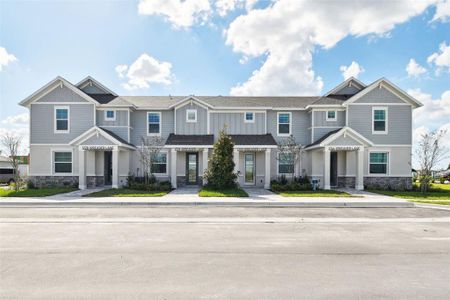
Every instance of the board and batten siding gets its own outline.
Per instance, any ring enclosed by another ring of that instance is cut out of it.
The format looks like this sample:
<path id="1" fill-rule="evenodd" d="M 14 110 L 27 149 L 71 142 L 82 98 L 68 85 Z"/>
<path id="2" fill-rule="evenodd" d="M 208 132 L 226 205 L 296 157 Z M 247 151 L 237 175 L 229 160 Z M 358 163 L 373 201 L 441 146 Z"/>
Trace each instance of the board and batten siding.
<path id="1" fill-rule="evenodd" d="M 336 111 L 337 118 L 337 120 L 335 121 L 326 121 L 327 111 L 313 111 L 314 117 L 314 122 L 313 126 L 326 126 L 341 127 L 345 126 L 345 111 Z M 334 109 L 328 109 L 331 111 L 335 111 Z"/>
<path id="2" fill-rule="evenodd" d="M 275 140 L 278 142 L 286 138 L 277 136 L 277 112 L 292 112 L 292 131 L 291 133 L 294 137 L 297 143 L 304 145 L 309 144 L 310 140 L 310 132 L 307 130 L 310 126 L 310 119 L 308 115 L 308 112 L 303 110 L 299 111 L 288 111 L 290 110 L 282 111 L 278 111 L 269 110 L 267 113 L 267 127 L 268 133 L 271 133 Z"/>
<path id="3" fill-rule="evenodd" d="M 173 117 L 174 115 L 172 110 L 163 111 L 159 110 L 150 110 L 148 111 L 137 111 L 131 112 L 131 124 L 130 122 L 131 130 L 131 137 L 130 142 L 135 145 L 141 145 L 141 137 L 147 138 L 147 128 L 148 124 L 147 119 L 147 112 L 161 112 L 161 136 L 164 140 L 168 137 L 170 133 L 173 133 L 174 126 L 174 122 Z"/>
<path id="4" fill-rule="evenodd" d="M 183 135 L 202 135 L 207 134 L 207 109 L 197 104 L 193 100 L 193 102 L 187 104 L 183 106 L 178 108 L 175 110 L 176 118 L 176 134 Z M 190 109 L 197 110 L 197 122 L 186 122 L 186 110 Z"/>
<path id="5" fill-rule="evenodd" d="M 72 104 L 68 103 L 63 106 L 69 106 L 70 113 L 69 116 L 70 131 L 67 133 L 54 133 L 54 117 L 54 109 L 55 105 L 51 104 L 31 104 L 30 113 L 30 129 L 31 143 L 42 144 L 48 144 L 52 143 L 57 144 L 65 144 L 69 142 L 94 126 L 94 104 Z"/>
<path id="6" fill-rule="evenodd" d="M 105 114 L 106 110 L 98 110 L 96 111 L 97 119 L 97 125 L 100 126 L 128 126 L 128 111 L 126 110 L 118 110 L 110 109 L 114 111 L 116 116 L 115 121 L 113 121 L 105 120 Z"/>
<path id="7" fill-rule="evenodd" d="M 220 132 L 226 124 L 228 134 L 265 134 L 265 112 L 254 112 L 254 122 L 250 123 L 244 122 L 244 112 L 218 112 L 210 111 L 210 132 L 217 138 Z"/>

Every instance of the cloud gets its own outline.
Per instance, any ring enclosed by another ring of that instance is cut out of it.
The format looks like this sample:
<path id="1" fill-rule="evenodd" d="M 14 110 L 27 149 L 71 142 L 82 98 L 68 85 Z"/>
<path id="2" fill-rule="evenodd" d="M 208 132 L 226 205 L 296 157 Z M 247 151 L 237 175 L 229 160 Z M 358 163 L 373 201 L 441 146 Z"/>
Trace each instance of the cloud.
<path id="1" fill-rule="evenodd" d="M 211 7 L 208 0 L 184 0 L 186 1 L 178 0 L 140 0 L 138 7 L 138 12 L 142 15 L 160 15 L 164 17 L 164 19 L 172 24 L 174 28 L 188 28 L 197 23 L 204 23 L 208 18 L 211 13 Z"/>
<path id="2" fill-rule="evenodd" d="M 426 73 L 426 69 L 420 65 L 413 59 L 411 58 L 406 68 L 407 74 L 408 72 L 408 77 L 419 77 L 421 74 Z"/>
<path id="3" fill-rule="evenodd" d="M 2 68 L 12 62 L 17 61 L 17 58 L 12 54 L 8 53 L 6 49 L 4 47 L 0 47 L 0 71 L 2 71 Z"/>
<path id="4" fill-rule="evenodd" d="M 398 24 L 404 23 L 413 17 L 422 13 L 435 0 L 423 1 L 386 1 L 381 5 L 375 1 L 346 1 L 345 10 L 339 1 L 320 1 L 280 0 L 269 5 L 263 9 L 253 9 L 246 14 L 238 17 L 231 23 L 226 31 L 226 44 L 231 46 L 234 51 L 250 58 L 263 57 L 264 61 L 261 67 L 253 72 L 248 80 L 232 88 L 230 94 L 235 95 L 300 95 L 320 93 L 323 85 L 321 78 L 314 73 L 312 66 L 312 54 L 317 47 L 330 48 L 347 36 L 384 36 Z"/>
<path id="5" fill-rule="evenodd" d="M 436 11 L 432 21 L 436 21 L 439 20 L 442 22 L 447 22 L 450 18 L 450 0 L 440 0 L 436 5 Z"/>
<path id="6" fill-rule="evenodd" d="M 349 66 L 344 66 L 344 65 L 340 67 L 340 71 L 341 71 L 345 81 L 347 78 L 353 77 L 357 78 L 360 73 L 364 72 L 364 70 L 357 62 L 353 61 L 352 62 Z"/>
<path id="7" fill-rule="evenodd" d="M 434 53 L 427 58 L 427 62 L 433 64 L 437 67 L 436 73 L 439 75 L 439 73 L 446 69 L 450 72 L 450 45 L 448 46 L 447 47 L 446 42 L 442 42 L 439 47 L 439 51 Z"/>
<path id="8" fill-rule="evenodd" d="M 128 67 L 127 65 L 119 65 L 115 68 L 120 78 L 127 78 L 128 82 L 121 85 L 126 89 L 131 90 L 149 88 L 151 84 L 158 84 L 171 85 L 173 76 L 171 72 L 172 64 L 168 62 L 161 62 L 145 53 L 144 53 Z M 125 74 L 126 69 L 129 71 Z"/>
<path id="9" fill-rule="evenodd" d="M 1 137 L 7 134 L 21 137 L 21 143 L 19 151 L 22 154 L 28 154 L 29 150 L 29 113 L 23 113 L 13 116 L 9 116 L 5 119 L 0 121 L 1 126 L 0 127 L 0 137 Z"/>
<path id="10" fill-rule="evenodd" d="M 17 126 L 21 126 L 28 125 L 29 119 L 29 113 L 24 113 L 17 115 L 13 116 L 9 116 L 4 120 L 1 121 L 2 124 Z"/>
<path id="11" fill-rule="evenodd" d="M 215 3 L 217 13 L 222 17 L 227 15 L 228 13 L 229 12 L 235 10 L 239 0 L 217 0 Z"/>

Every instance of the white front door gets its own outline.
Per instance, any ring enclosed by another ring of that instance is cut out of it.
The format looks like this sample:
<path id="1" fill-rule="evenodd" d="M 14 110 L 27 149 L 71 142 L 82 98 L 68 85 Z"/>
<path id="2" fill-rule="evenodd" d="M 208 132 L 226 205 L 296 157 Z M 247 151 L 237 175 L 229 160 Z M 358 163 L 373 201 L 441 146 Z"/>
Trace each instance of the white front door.
<path id="1" fill-rule="evenodd" d="M 245 153 L 244 156 L 244 183 L 247 185 L 254 185 L 255 183 L 255 157 L 254 153 Z"/>

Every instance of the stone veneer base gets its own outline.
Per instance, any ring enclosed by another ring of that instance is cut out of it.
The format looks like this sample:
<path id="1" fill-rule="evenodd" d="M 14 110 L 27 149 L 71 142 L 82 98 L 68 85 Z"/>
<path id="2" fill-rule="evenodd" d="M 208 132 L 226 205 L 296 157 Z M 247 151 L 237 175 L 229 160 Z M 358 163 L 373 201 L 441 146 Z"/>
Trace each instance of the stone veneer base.
<path id="1" fill-rule="evenodd" d="M 412 190 L 412 177 L 364 177 L 364 185 L 365 189 L 369 188 L 370 189 L 397 190 Z"/>
<path id="2" fill-rule="evenodd" d="M 74 187 L 78 188 L 78 176 L 30 176 L 29 178 L 34 185 L 38 188 L 60 187 Z"/>

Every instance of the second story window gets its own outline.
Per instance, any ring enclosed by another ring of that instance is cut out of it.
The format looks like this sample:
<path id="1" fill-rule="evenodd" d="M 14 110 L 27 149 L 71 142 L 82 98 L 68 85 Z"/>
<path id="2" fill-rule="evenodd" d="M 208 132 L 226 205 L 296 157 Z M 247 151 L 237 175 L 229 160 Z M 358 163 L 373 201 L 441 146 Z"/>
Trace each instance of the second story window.
<path id="1" fill-rule="evenodd" d="M 55 133 L 65 133 L 69 132 L 69 107 L 55 106 L 55 118 L 54 123 Z"/>
<path id="2" fill-rule="evenodd" d="M 337 115 L 336 111 L 326 111 L 326 121 L 336 121 L 337 119 Z"/>
<path id="3" fill-rule="evenodd" d="M 159 112 L 148 112 L 147 115 L 147 135 L 161 135 L 161 113 Z"/>
<path id="4" fill-rule="evenodd" d="M 187 109 L 186 112 L 186 122 L 190 123 L 194 123 L 197 122 L 197 110 L 193 109 Z"/>
<path id="5" fill-rule="evenodd" d="M 115 112 L 114 110 L 106 110 L 105 113 L 105 120 L 108 121 L 115 121 L 116 117 Z"/>
<path id="6" fill-rule="evenodd" d="M 289 136 L 291 133 L 291 113 L 289 112 L 279 112 L 277 115 L 278 118 L 277 131 L 278 136 Z"/>
<path id="7" fill-rule="evenodd" d="M 374 107 L 372 110 L 372 133 L 375 134 L 386 134 L 387 132 L 387 108 L 380 108 Z"/>
<path id="8" fill-rule="evenodd" d="M 254 123 L 254 116 L 255 116 L 253 112 L 245 112 L 244 117 L 244 122 L 247 123 Z"/>

